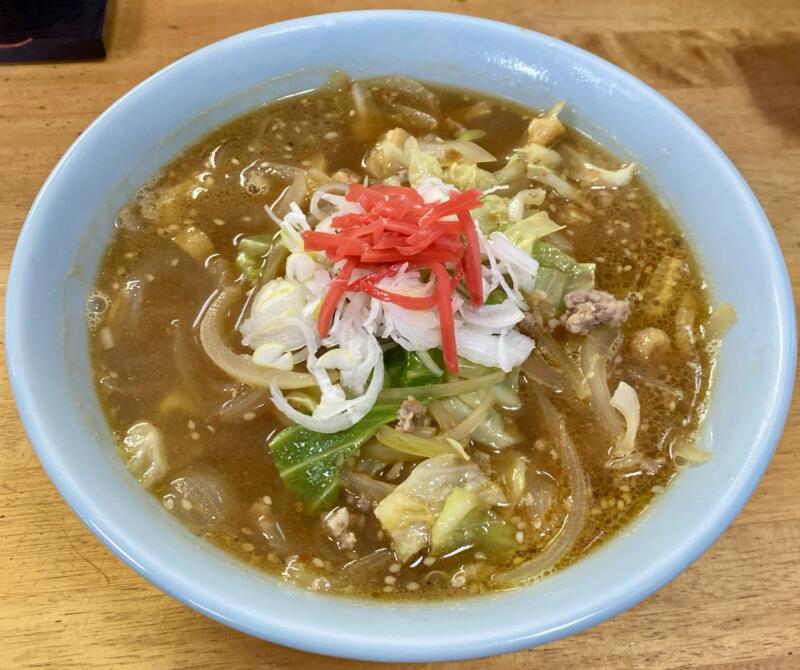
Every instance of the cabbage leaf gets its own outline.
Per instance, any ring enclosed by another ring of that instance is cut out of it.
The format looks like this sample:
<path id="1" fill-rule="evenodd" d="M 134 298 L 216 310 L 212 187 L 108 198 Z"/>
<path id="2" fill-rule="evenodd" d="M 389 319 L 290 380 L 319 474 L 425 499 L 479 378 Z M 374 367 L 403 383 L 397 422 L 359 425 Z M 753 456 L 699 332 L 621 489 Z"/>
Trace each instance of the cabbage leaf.
<path id="1" fill-rule="evenodd" d="M 397 405 L 385 405 L 374 408 L 360 421 L 348 429 L 335 433 L 319 433 L 294 424 L 278 433 L 268 444 L 279 474 L 287 489 L 299 500 L 303 502 L 306 511 L 313 513 L 329 509 L 336 501 L 339 493 L 340 477 L 344 462 L 352 455 L 385 424 L 396 418 Z"/>

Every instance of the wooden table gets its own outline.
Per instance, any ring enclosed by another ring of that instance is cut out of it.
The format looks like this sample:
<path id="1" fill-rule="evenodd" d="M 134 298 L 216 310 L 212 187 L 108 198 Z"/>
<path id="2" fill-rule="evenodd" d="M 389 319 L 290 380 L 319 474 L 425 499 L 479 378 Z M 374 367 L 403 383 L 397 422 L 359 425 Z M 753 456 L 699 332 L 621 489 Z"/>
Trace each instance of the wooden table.
<path id="1" fill-rule="evenodd" d="M 800 8 L 799 0 L 674 0 L 670 2 L 641 2 L 637 0 L 560 0 L 551 3 L 525 0 L 405 1 L 404 6 L 468 13 L 511 22 L 566 39 L 622 66 L 675 101 L 721 145 L 751 184 L 773 224 L 790 267 L 795 288 L 800 277 Z M 18 418 L 3 365 L 0 407 L 3 447 L 0 462 L 0 668 L 360 668 L 368 665 L 317 657 L 255 640 L 202 617 L 159 591 L 111 555 L 75 517 L 48 480 L 29 445 Z M 631 610 L 580 635 L 528 652 L 445 667 L 502 669 L 533 668 L 800 668 L 800 414 L 795 403 L 776 455 L 760 487 L 740 517 L 707 554 L 669 586 Z M 102 62 L 0 67 L 0 265 L 5 283 L 15 239 L 34 195 L 59 156 L 96 115 L 136 83 L 184 54 L 234 33 L 271 22 L 320 12 L 389 5 L 378 1 L 319 0 L 119 0 L 111 11 L 108 59 Z"/>

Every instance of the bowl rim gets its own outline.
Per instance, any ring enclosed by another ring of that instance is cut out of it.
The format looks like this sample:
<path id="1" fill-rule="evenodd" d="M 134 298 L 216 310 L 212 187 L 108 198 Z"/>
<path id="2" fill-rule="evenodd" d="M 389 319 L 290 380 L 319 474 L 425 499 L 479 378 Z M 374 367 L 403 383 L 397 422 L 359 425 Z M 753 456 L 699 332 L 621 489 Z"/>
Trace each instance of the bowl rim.
<path id="1" fill-rule="evenodd" d="M 308 16 L 254 28 L 203 47 L 162 68 L 125 93 L 93 121 L 62 156 L 35 197 L 20 233 L 9 273 L 5 312 L 6 355 L 10 381 L 28 437 L 50 478 L 85 525 L 124 562 L 162 590 L 209 617 L 241 631 L 299 649 L 330 655 L 369 660 L 421 661 L 462 659 L 520 650 L 534 644 L 553 641 L 582 630 L 627 609 L 671 581 L 715 542 L 748 500 L 760 480 L 779 441 L 791 401 L 796 360 L 795 313 L 790 281 L 778 242 L 764 212 L 743 177 L 717 145 L 689 117 L 662 95 L 620 68 L 580 48 L 547 35 L 502 22 L 458 14 L 412 10 L 361 10 Z M 666 561 L 636 574 L 621 588 L 616 590 L 605 607 L 590 611 L 559 628 L 533 634 L 516 631 L 495 633 L 459 649 L 441 649 L 441 643 L 420 642 L 417 649 L 379 649 L 391 637 L 371 639 L 316 629 L 273 616 L 266 631 L 264 622 L 248 618 L 247 612 L 213 595 L 206 587 L 178 577 L 118 529 L 105 524 L 91 501 L 91 495 L 79 490 L 58 459 L 58 445 L 48 440 L 43 431 L 44 421 L 35 410 L 37 404 L 26 385 L 26 363 L 18 344 L 23 334 L 22 281 L 35 262 L 26 249 L 50 185 L 68 168 L 69 158 L 98 124 L 107 123 L 119 107 L 142 94 L 153 81 L 240 41 L 303 28 L 329 27 L 334 23 L 397 18 L 438 19 L 459 26 L 478 26 L 497 33 L 524 33 L 532 42 L 561 52 L 600 71 L 665 108 L 682 124 L 684 131 L 714 157 L 720 169 L 731 180 L 748 210 L 754 230 L 769 247 L 781 320 L 776 340 L 779 350 L 779 371 L 774 402 L 770 405 L 769 428 L 759 433 L 755 448 L 758 458 L 725 499 L 725 506 L 717 508 L 692 543 L 684 544 Z"/>

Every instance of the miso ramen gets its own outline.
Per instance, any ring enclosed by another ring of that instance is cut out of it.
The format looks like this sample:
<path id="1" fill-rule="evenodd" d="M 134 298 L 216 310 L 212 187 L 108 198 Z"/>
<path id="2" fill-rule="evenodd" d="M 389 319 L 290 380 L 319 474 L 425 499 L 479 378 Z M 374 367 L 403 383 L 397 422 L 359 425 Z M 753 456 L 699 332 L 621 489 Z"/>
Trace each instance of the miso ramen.
<path id="1" fill-rule="evenodd" d="M 687 240 L 640 178 L 636 162 L 621 162 L 563 121 L 563 104 L 541 112 L 475 92 L 424 84 L 400 75 L 355 82 L 338 73 L 321 89 L 270 102 L 214 131 L 167 165 L 123 208 L 88 302 L 88 321 L 97 392 L 128 469 L 180 522 L 233 555 L 286 581 L 314 590 L 384 598 L 441 598 L 512 588 L 546 576 L 580 558 L 630 522 L 681 468 L 711 458 L 694 444 L 709 393 L 717 341 L 734 313 L 727 304 L 714 308 Z"/>

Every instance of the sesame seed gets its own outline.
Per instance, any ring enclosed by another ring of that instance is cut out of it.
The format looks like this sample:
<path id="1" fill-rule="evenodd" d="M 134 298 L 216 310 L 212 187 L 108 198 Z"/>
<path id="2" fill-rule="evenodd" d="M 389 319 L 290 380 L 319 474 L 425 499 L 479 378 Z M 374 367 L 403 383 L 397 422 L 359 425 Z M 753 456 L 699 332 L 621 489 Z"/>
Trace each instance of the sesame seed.
<path id="1" fill-rule="evenodd" d="M 231 161 L 232 164 L 235 165 L 239 165 L 240 163 L 240 161 L 236 158 L 232 158 Z"/>
<path id="2" fill-rule="evenodd" d="M 196 425 L 195 421 L 190 419 L 190 420 L 187 421 L 187 426 L 189 430 L 195 430 L 196 426 Z"/>
<path id="3" fill-rule="evenodd" d="M 241 546 L 242 550 L 246 551 L 247 552 L 252 552 L 255 548 L 254 544 L 248 543 L 243 543 Z"/>
<path id="4" fill-rule="evenodd" d="M 354 117 L 356 114 L 355 110 L 353 110 L 351 109 L 348 114 L 350 117 Z"/>
<path id="5" fill-rule="evenodd" d="M 312 564 L 316 567 L 320 568 L 324 567 L 324 562 L 321 558 L 316 557 L 312 560 Z"/>
<path id="6" fill-rule="evenodd" d="M 335 131 L 332 131 L 328 132 L 324 135 L 325 139 L 332 140 L 338 138 L 339 134 Z"/>
<path id="7" fill-rule="evenodd" d="M 255 419 L 257 415 L 253 412 L 246 412 L 243 416 L 244 420 L 247 421 L 251 421 Z"/>
<path id="8" fill-rule="evenodd" d="M 392 584 L 392 585 L 396 583 L 396 577 L 395 577 L 391 575 L 387 575 L 384 579 L 385 584 Z"/>
<path id="9" fill-rule="evenodd" d="M 172 510 L 174 505 L 174 499 L 172 498 L 165 498 L 163 502 L 164 506 L 167 510 Z"/>
<path id="10" fill-rule="evenodd" d="M 175 258 L 171 260 L 170 264 L 172 267 L 176 267 L 179 263 L 179 259 L 177 258 Z"/>
<path id="11" fill-rule="evenodd" d="M 153 274 L 147 273 L 145 276 L 146 280 L 149 282 L 153 282 L 155 278 Z"/>
<path id="12" fill-rule="evenodd" d="M 478 551 L 479 552 L 475 552 L 474 557 L 476 560 L 481 561 L 486 560 L 487 557 L 485 553 Z"/>
<path id="13" fill-rule="evenodd" d="M 451 585 L 456 588 L 462 588 L 466 583 L 466 577 L 461 574 L 456 574 L 451 580 Z"/>
<path id="14" fill-rule="evenodd" d="M 214 218 L 213 221 L 215 225 L 219 226 L 223 226 L 225 225 L 225 221 L 223 219 L 219 218 Z"/>
<path id="15" fill-rule="evenodd" d="M 515 540 L 516 538 L 517 543 L 522 544 L 524 541 L 524 533 L 521 531 L 517 531 L 515 535 Z"/>
<path id="16" fill-rule="evenodd" d="M 255 147 L 251 145 L 248 145 L 247 150 L 247 151 L 251 153 L 255 152 Z"/>
<path id="17" fill-rule="evenodd" d="M 287 145 L 284 146 L 284 150 L 287 152 L 291 153 L 293 151 L 293 147 L 292 146 L 287 144 Z"/>
<path id="18" fill-rule="evenodd" d="M 200 433 L 196 431 L 192 431 L 190 434 L 190 438 L 195 441 L 200 439 Z"/>
<path id="19" fill-rule="evenodd" d="M 394 573 L 398 573 L 401 569 L 402 567 L 400 563 L 393 563 L 388 568 L 389 572 Z"/>
<path id="20" fill-rule="evenodd" d="M 248 536 L 252 536 L 254 534 L 252 530 L 248 528 L 244 527 L 240 528 L 240 532 L 244 535 Z"/>
<path id="21" fill-rule="evenodd" d="M 385 585 L 382 590 L 386 593 L 390 593 L 394 591 L 394 587 L 391 585 Z"/>
<path id="22" fill-rule="evenodd" d="M 427 567 L 433 566 L 436 561 L 436 557 L 430 556 L 428 556 L 423 559 L 423 564 Z"/>
<path id="23" fill-rule="evenodd" d="M 262 499 L 263 503 L 267 505 L 272 505 L 272 500 L 270 496 L 268 495 L 266 495 L 262 497 Z"/>
<path id="24" fill-rule="evenodd" d="M 413 582 L 408 582 L 406 585 L 406 589 L 409 591 L 415 591 L 419 590 L 420 586 L 417 582 L 411 581 Z"/>
<path id="25" fill-rule="evenodd" d="M 655 485 L 651 487 L 651 491 L 654 493 L 660 493 L 664 491 L 666 487 L 659 485 Z"/>
<path id="26" fill-rule="evenodd" d="M 181 507 L 186 511 L 190 511 L 192 508 L 192 502 L 185 498 L 181 500 Z"/>

